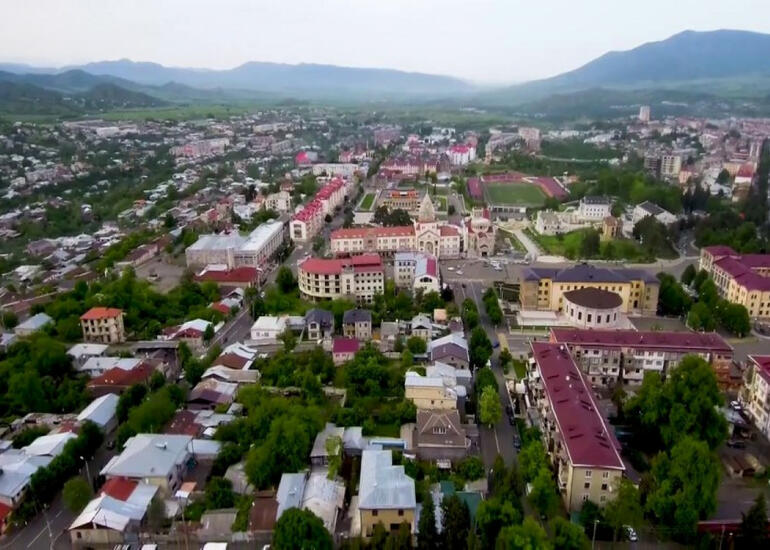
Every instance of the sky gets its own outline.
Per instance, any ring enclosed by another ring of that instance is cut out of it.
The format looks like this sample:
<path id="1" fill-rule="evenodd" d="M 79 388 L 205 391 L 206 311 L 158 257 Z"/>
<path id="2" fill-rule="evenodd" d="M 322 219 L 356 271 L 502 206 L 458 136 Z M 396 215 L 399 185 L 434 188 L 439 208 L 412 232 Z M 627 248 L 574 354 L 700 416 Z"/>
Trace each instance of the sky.
<path id="1" fill-rule="evenodd" d="M 739 29 L 770 33 L 770 1 L 766 0 L 527 0 L 27 0 L 3 0 L 0 21 L 0 61 L 57 67 L 88 62 L 127 58 L 136 61 L 150 61 L 169 66 L 227 69 L 249 61 L 332 64 L 345 66 L 389 68 L 455 76 L 479 83 L 502 84 L 547 77 L 575 68 L 611 50 L 624 50 L 687 30 Z"/>

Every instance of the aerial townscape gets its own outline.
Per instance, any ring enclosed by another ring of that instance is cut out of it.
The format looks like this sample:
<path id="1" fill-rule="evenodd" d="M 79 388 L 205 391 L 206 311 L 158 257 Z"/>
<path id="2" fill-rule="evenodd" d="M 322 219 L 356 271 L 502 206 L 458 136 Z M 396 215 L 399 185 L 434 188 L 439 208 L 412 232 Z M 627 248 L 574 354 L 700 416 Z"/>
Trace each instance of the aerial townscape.
<path id="1" fill-rule="evenodd" d="M 651 548 L 770 549 L 770 77 L 770 35 L 740 31 L 686 32 L 664 40 L 613 52 L 558 76 L 510 85 L 491 85 L 427 73 L 323 65 L 250 62 L 233 69 L 194 69 L 124 60 L 77 64 L 0 64 L 0 550 L 316 549 L 422 550 Z M 478 57 L 509 56 L 488 46 Z M 9 47 L 23 38 L 0 38 Z"/>

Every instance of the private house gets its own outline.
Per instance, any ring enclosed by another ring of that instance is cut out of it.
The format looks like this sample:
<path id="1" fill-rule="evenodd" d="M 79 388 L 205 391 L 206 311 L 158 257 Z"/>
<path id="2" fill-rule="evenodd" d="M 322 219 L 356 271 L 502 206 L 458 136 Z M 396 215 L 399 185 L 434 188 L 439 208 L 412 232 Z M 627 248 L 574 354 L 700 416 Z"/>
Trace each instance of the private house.
<path id="1" fill-rule="evenodd" d="M 418 409 L 429 409 L 456 410 L 458 406 L 458 399 L 464 400 L 466 396 L 465 386 L 446 385 L 444 377 L 427 377 L 413 371 L 408 371 L 405 376 L 405 397 L 413 402 Z"/>
<path id="2" fill-rule="evenodd" d="M 413 447 L 420 459 L 433 461 L 438 460 L 445 460 L 456 461 L 466 457 L 470 447 L 470 440 L 466 435 L 466 431 L 461 422 L 460 415 L 456 409 L 448 410 L 427 410 L 419 409 L 417 413 L 417 418 L 413 436 Z"/>
<path id="3" fill-rule="evenodd" d="M 73 363 L 76 368 L 84 365 L 89 358 L 96 357 L 103 357 L 109 346 L 105 344 L 81 343 L 77 343 L 67 350 L 67 355 L 73 358 Z"/>
<path id="4" fill-rule="evenodd" d="M 439 362 L 447 364 L 460 369 L 470 369 L 469 350 L 467 340 L 461 335 L 457 333 L 452 333 L 448 335 L 428 342 L 427 351 L 431 362 Z"/>
<path id="5" fill-rule="evenodd" d="M 250 332 L 251 340 L 262 345 L 273 345 L 278 343 L 280 336 L 286 331 L 287 327 L 286 319 L 284 317 L 266 316 L 262 316 L 257 319 L 252 326 Z"/>
<path id="6" fill-rule="evenodd" d="M 354 338 L 360 341 L 367 341 L 372 339 L 372 315 L 369 310 L 361 309 L 352 309 L 344 312 L 343 319 L 343 333 L 346 338 Z"/>
<path id="7" fill-rule="evenodd" d="M 362 451 L 359 490 L 359 520 L 361 528 L 361 535 L 366 538 L 371 537 L 376 524 L 381 523 L 387 532 L 397 531 L 402 523 L 408 523 L 413 533 L 416 525 L 416 501 L 414 480 L 405 474 L 404 467 L 393 465 L 391 450 L 372 450 Z"/>
<path id="8" fill-rule="evenodd" d="M 311 473 L 284 473 L 281 478 L 276 495 L 278 506 L 276 517 L 276 522 L 286 510 L 292 508 L 297 508 L 310 511 L 322 520 L 324 526 L 331 534 L 335 533 L 337 522 L 344 505 L 345 485 L 342 481 L 328 479 L 326 471 L 316 471 Z"/>
<path id="9" fill-rule="evenodd" d="M 32 316 L 28 319 L 18 325 L 14 329 L 14 335 L 21 337 L 29 336 L 38 331 L 41 330 L 48 325 L 54 323 L 53 318 L 46 314 L 41 312 Z"/>
<path id="10" fill-rule="evenodd" d="M 109 393 L 95 399 L 84 409 L 78 414 L 77 419 L 80 422 L 90 421 L 97 425 L 105 434 L 109 434 L 117 427 L 117 418 L 116 413 L 119 397 L 115 394 Z"/>
<path id="11" fill-rule="evenodd" d="M 433 333 L 433 325 L 431 320 L 428 316 L 420 314 L 416 316 L 411 320 L 410 327 L 410 335 L 419 337 L 427 342 L 431 340 Z"/>
<path id="12" fill-rule="evenodd" d="M 310 309 L 305 315 L 305 323 L 307 331 L 307 338 L 312 341 L 325 340 L 330 340 L 334 332 L 334 317 L 331 311 L 319 309 Z"/>
<path id="13" fill-rule="evenodd" d="M 350 360 L 352 360 L 360 348 L 360 344 L 359 340 L 352 338 L 338 337 L 333 340 L 332 351 L 333 361 L 335 365 L 340 365 Z"/>

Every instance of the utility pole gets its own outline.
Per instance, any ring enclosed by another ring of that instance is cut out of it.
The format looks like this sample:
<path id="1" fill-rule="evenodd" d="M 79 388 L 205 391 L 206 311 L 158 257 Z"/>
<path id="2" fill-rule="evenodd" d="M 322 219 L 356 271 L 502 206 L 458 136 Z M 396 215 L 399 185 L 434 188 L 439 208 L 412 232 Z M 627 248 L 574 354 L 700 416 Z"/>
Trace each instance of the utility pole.
<path id="1" fill-rule="evenodd" d="M 595 546 L 595 540 L 597 524 L 598 524 L 598 519 L 595 519 L 593 523 L 593 530 L 592 541 L 591 546 L 592 550 L 594 550 Z"/>

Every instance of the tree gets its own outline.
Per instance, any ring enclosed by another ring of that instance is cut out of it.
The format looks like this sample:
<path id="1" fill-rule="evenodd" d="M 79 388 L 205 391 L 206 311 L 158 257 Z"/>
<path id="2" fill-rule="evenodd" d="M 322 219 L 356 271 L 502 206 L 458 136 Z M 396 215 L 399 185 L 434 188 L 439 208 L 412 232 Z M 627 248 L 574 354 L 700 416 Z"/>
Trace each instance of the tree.
<path id="1" fill-rule="evenodd" d="M 276 283 L 282 293 L 287 294 L 292 292 L 296 286 L 296 281 L 290 268 L 284 265 L 280 267 L 276 277 Z"/>
<path id="2" fill-rule="evenodd" d="M 692 300 L 690 297 L 672 275 L 665 273 L 659 273 L 657 276 L 660 282 L 658 305 L 658 310 L 661 315 L 674 315 L 678 316 L 685 315 L 689 310 L 692 304 Z"/>
<path id="3" fill-rule="evenodd" d="M 64 503 L 68 510 L 74 514 L 79 514 L 92 498 L 93 493 L 90 484 L 83 478 L 79 476 L 70 479 L 64 484 L 62 492 L 62 498 Z"/>
<path id="4" fill-rule="evenodd" d="M 456 212 L 456 208 L 455 208 L 454 204 L 450 203 L 448 206 L 447 210 L 447 214 L 450 216 L 453 216 Z"/>
<path id="5" fill-rule="evenodd" d="M 757 496 L 753 505 L 746 513 L 742 513 L 742 518 L 736 547 L 750 549 L 767 547 L 768 542 L 767 519 L 767 512 L 764 494 L 760 492 Z"/>
<path id="6" fill-rule="evenodd" d="M 413 355 L 417 355 L 424 354 L 427 348 L 427 345 L 424 339 L 418 336 L 411 336 L 406 343 L 407 348 Z"/>
<path id="7" fill-rule="evenodd" d="M 591 258 L 597 256 L 600 251 L 600 235 L 596 229 L 587 229 L 584 234 L 581 242 L 580 255 L 583 258 Z"/>
<path id="8" fill-rule="evenodd" d="M 206 327 L 203 334 L 203 338 L 204 342 L 208 344 L 213 339 L 214 335 L 214 330 L 213 326 L 210 322 Z"/>
<path id="9" fill-rule="evenodd" d="M 230 508 L 234 506 L 235 502 L 235 495 L 232 488 L 232 481 L 220 477 L 212 477 L 206 485 L 205 494 L 206 509 L 215 509 Z"/>
<path id="10" fill-rule="evenodd" d="M 651 470 L 653 485 L 646 502 L 646 509 L 661 523 L 670 528 L 677 537 L 686 540 L 690 539 L 694 534 L 698 520 L 707 516 L 716 509 L 716 494 L 719 484 L 720 466 L 713 453 L 705 442 L 687 436 L 680 439 L 671 449 L 669 453 L 659 453 L 653 461 Z"/>
<path id="11" fill-rule="evenodd" d="M 275 550 L 332 550 L 333 544 L 331 536 L 324 526 L 322 520 L 309 511 L 296 508 L 290 508 L 283 513 L 274 526 L 272 545 Z"/>
<path id="12" fill-rule="evenodd" d="M 635 487 L 631 481 L 626 478 L 621 478 L 617 484 L 615 498 L 607 504 L 604 511 L 604 515 L 607 521 L 613 530 L 613 540 L 617 540 L 617 537 L 624 525 L 638 526 L 643 518 L 643 509 L 641 504 L 639 490 Z"/>
<path id="13" fill-rule="evenodd" d="M 474 301 L 467 297 L 462 304 L 462 311 L 461 315 L 462 319 L 465 324 L 467 329 L 470 330 L 474 329 L 479 323 L 479 316 L 477 307 Z"/>
<path id="14" fill-rule="evenodd" d="M 717 313 L 721 325 L 729 332 L 739 337 L 745 337 L 751 331 L 751 324 L 748 312 L 745 306 L 741 304 L 734 304 L 721 299 L 717 309 Z"/>
<path id="15" fill-rule="evenodd" d="M 282 342 L 285 350 L 288 354 L 293 350 L 297 342 L 297 338 L 293 331 L 289 328 L 286 328 L 279 336 L 279 338 Z"/>
<path id="16" fill-rule="evenodd" d="M 681 278 L 681 282 L 686 285 L 689 286 L 694 280 L 697 272 L 695 268 L 694 264 L 689 264 L 682 273 Z"/>
<path id="17" fill-rule="evenodd" d="M 502 407 L 498 393 L 491 386 L 486 386 L 482 391 L 480 402 L 480 407 L 479 417 L 481 422 L 491 427 L 499 422 L 502 416 Z"/>
<path id="18" fill-rule="evenodd" d="M 500 532 L 495 546 L 496 550 L 549 550 L 553 548 L 544 529 L 531 517 L 526 517 L 522 524 L 504 527 Z"/>
<path id="19" fill-rule="evenodd" d="M 442 523 L 443 527 L 442 534 L 443 541 L 442 548 L 449 550 L 465 550 L 471 520 L 469 510 L 466 504 L 455 494 L 443 498 L 441 503 L 442 515 Z"/>
<path id="20" fill-rule="evenodd" d="M 476 515 L 476 527 L 480 537 L 482 548 L 492 548 L 494 545 L 503 526 L 517 524 L 521 522 L 522 516 L 521 511 L 515 507 L 513 503 L 500 497 L 496 497 L 482 501 L 479 505 Z"/>
<path id="21" fill-rule="evenodd" d="M 590 546 L 590 542 L 581 526 L 573 523 L 561 517 L 558 517 L 553 520 L 552 526 L 554 534 L 554 548 L 561 550 L 587 550 Z"/>
<path id="22" fill-rule="evenodd" d="M 342 439 L 338 436 L 334 435 L 327 438 L 324 444 L 328 459 L 328 473 L 327 475 L 328 479 L 333 480 L 339 471 L 342 463 Z"/>
<path id="23" fill-rule="evenodd" d="M 422 501 L 422 511 L 418 522 L 419 534 L 417 544 L 418 550 L 439 550 L 440 546 L 439 534 L 436 527 L 434 505 L 430 491 L 426 490 Z"/>
<path id="24" fill-rule="evenodd" d="M 158 532 L 163 526 L 167 519 L 166 512 L 166 508 L 163 499 L 155 496 L 150 502 L 146 513 L 148 529 L 153 532 Z"/>
<path id="25" fill-rule="evenodd" d="M 479 369 L 485 366 L 492 355 L 493 350 L 492 345 L 485 331 L 481 326 L 478 326 L 471 331 L 471 336 L 469 344 L 469 352 L 471 367 L 475 369 Z"/>
<path id="26" fill-rule="evenodd" d="M 722 169 L 719 173 L 716 179 L 717 183 L 724 184 L 728 182 L 730 178 L 730 174 L 728 170 L 726 169 Z"/>
<path id="27" fill-rule="evenodd" d="M 405 349 L 401 355 L 401 364 L 402 368 L 407 369 L 414 365 L 414 358 L 412 353 L 409 349 Z"/>
<path id="28" fill-rule="evenodd" d="M 557 504 L 557 500 L 556 487 L 551 476 L 550 470 L 546 466 L 542 466 L 531 483 L 531 490 L 529 496 L 530 501 L 538 512 L 542 515 L 550 516 Z"/>
<path id="29" fill-rule="evenodd" d="M 717 325 L 716 319 L 711 308 L 704 301 L 699 301 L 693 305 L 687 317 L 687 325 L 694 330 L 699 331 L 705 331 L 709 332 L 714 330 Z"/>

